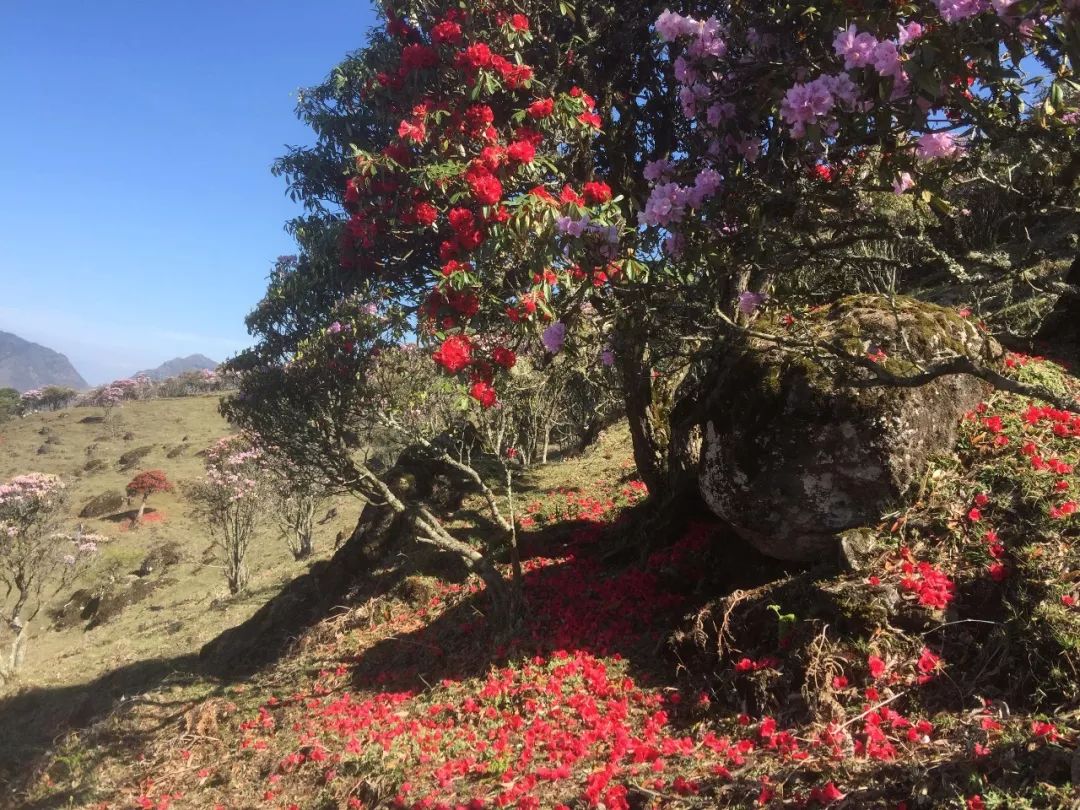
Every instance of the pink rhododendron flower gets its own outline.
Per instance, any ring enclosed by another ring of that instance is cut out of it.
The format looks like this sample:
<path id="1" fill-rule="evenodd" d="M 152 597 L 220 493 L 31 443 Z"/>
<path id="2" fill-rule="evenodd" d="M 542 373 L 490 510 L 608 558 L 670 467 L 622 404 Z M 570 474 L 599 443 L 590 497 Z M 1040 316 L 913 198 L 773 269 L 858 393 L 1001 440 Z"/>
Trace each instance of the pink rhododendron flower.
<path id="1" fill-rule="evenodd" d="M 916 156 L 922 160 L 928 160 L 936 158 L 955 158 L 962 152 L 962 148 L 953 135 L 949 131 L 923 134 L 917 142 Z"/>

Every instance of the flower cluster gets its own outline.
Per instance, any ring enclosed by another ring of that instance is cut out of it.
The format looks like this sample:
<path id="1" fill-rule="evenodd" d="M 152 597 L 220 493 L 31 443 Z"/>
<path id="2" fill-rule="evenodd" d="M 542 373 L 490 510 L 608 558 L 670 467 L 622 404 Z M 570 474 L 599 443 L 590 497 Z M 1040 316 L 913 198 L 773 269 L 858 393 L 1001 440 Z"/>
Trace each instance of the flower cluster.
<path id="1" fill-rule="evenodd" d="M 468 374 L 471 394 L 485 408 L 496 403 L 495 372 L 507 367 L 493 356 L 511 350 L 507 342 L 512 330 L 556 321 L 559 304 L 582 279 L 572 271 L 583 265 L 603 267 L 612 261 L 622 231 L 613 193 L 605 183 L 593 179 L 576 188 L 557 179 L 568 154 L 587 146 L 602 124 L 594 99 L 576 86 L 559 92 L 542 84 L 522 58 L 522 47 L 533 40 L 529 19 L 520 13 L 509 19 L 483 7 L 468 15 L 453 8 L 436 17 L 414 18 L 407 25 L 391 15 L 391 32 L 399 57 L 396 66 L 377 75 L 368 87 L 371 107 L 395 121 L 397 137 L 380 152 L 359 152 L 355 173 L 346 183 L 344 201 L 348 213 L 343 264 L 366 276 L 387 280 L 388 267 L 373 260 L 376 240 L 409 245 L 431 282 L 421 293 L 421 336 L 440 341 L 434 358 L 450 375 Z M 506 285 L 508 255 L 521 262 L 525 284 Z M 476 333 L 502 336 L 482 352 Z"/>

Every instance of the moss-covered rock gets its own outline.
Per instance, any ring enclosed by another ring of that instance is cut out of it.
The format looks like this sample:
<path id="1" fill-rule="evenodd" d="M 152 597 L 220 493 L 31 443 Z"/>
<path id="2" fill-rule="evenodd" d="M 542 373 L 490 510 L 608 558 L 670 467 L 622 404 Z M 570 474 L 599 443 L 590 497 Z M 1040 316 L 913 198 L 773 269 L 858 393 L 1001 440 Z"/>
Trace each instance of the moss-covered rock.
<path id="1" fill-rule="evenodd" d="M 705 501 L 745 539 L 765 554 L 786 560 L 836 559 L 840 531 L 876 524 L 882 515 L 895 508 L 923 473 L 931 455 L 951 452 L 960 418 L 988 392 L 985 384 L 970 376 L 950 375 L 916 388 L 869 385 L 871 373 L 827 352 L 790 351 L 765 338 L 749 338 L 731 349 L 706 421 L 699 481 Z M 889 372 L 905 376 L 957 353 L 994 360 L 1002 350 L 971 323 L 950 310 L 909 299 L 864 295 L 849 297 L 811 314 L 788 330 L 779 324 L 757 324 L 756 331 L 775 331 L 806 343 L 831 344 L 857 356 L 875 355 Z"/>
<path id="2" fill-rule="evenodd" d="M 79 517 L 86 518 L 97 518 L 116 513 L 122 509 L 125 503 L 125 496 L 119 491 L 110 490 L 100 493 L 85 504 L 79 513 Z"/>

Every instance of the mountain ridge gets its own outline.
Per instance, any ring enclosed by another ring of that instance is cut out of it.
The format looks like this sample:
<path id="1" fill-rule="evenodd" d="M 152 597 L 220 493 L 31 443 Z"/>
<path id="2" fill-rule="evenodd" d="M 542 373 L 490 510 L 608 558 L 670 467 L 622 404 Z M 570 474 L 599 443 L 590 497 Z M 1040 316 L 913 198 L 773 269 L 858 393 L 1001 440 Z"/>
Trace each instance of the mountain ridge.
<path id="1" fill-rule="evenodd" d="M 5 331 L 0 331 L 0 387 L 10 387 L 22 392 L 49 385 L 65 386 L 81 390 L 89 388 L 88 384 L 64 354 Z"/>
<path id="2" fill-rule="evenodd" d="M 137 372 L 132 377 L 145 376 L 156 381 L 179 375 L 185 372 L 207 370 L 213 370 L 217 368 L 219 363 L 201 354 L 197 353 L 184 357 L 176 357 L 164 362 L 156 368 Z"/>

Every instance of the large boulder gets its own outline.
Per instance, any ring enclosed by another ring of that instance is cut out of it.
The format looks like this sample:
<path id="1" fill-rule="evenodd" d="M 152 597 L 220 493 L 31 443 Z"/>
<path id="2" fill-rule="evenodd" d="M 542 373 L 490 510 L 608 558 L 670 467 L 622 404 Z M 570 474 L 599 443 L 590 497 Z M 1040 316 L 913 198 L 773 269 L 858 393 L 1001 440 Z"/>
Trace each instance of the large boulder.
<path id="1" fill-rule="evenodd" d="M 113 514 L 121 510 L 126 502 L 125 496 L 120 491 L 109 490 L 99 494 L 86 503 L 79 512 L 79 517 L 86 518 L 98 518 Z"/>
<path id="2" fill-rule="evenodd" d="M 699 476 L 700 490 L 708 506 L 762 553 L 783 560 L 808 561 L 837 558 L 840 532 L 878 522 L 882 515 L 899 505 L 932 456 L 952 451 L 960 419 L 988 393 L 986 383 L 967 375 L 949 375 L 914 388 L 859 385 L 871 379 L 871 374 L 822 351 L 812 358 L 804 351 L 789 351 L 764 338 L 750 337 L 730 349 L 706 418 Z M 993 360 L 1001 355 L 1000 347 L 969 322 L 951 310 L 903 298 L 864 295 L 846 298 L 807 317 L 791 328 L 760 320 L 754 330 L 841 346 L 848 354 L 875 355 L 887 370 L 906 375 L 956 353 Z"/>

